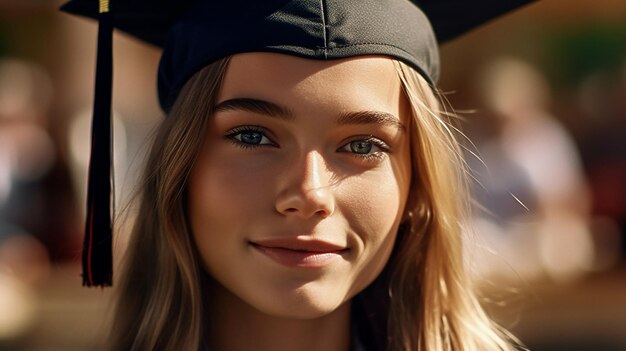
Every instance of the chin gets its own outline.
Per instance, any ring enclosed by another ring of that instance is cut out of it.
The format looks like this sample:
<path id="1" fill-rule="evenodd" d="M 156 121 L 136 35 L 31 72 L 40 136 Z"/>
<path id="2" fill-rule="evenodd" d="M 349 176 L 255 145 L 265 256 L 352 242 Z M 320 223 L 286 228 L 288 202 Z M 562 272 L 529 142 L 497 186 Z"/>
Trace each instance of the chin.
<path id="1" fill-rule="evenodd" d="M 251 306 L 263 313 L 274 317 L 290 319 L 315 319 L 323 317 L 332 313 L 344 305 L 350 299 L 341 297 L 327 291 L 311 291 L 305 286 L 298 289 L 285 293 L 258 294 L 255 298 L 255 301 L 247 301 Z"/>

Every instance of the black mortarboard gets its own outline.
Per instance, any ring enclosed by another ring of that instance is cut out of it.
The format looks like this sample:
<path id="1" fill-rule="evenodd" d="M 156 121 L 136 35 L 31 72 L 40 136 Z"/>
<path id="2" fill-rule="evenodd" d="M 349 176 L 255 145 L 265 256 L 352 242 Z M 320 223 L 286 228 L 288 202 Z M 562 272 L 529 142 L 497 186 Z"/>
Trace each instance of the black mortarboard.
<path id="1" fill-rule="evenodd" d="M 445 42 L 485 22 L 533 0 L 333 0 L 72 0 L 61 8 L 67 12 L 98 19 L 100 23 L 92 137 L 92 150 L 89 175 L 86 236 L 83 257 L 83 285 L 111 285 L 112 278 L 110 206 L 111 180 L 111 122 L 110 118 L 111 82 L 111 34 L 114 26 L 140 39 L 163 48 L 158 79 L 159 102 L 165 111 L 171 107 L 184 83 L 196 72 L 213 61 L 236 53 L 262 51 L 276 52 L 323 60 L 375 54 L 391 56 L 411 65 L 428 81 L 434 85 L 439 75 L 438 43 Z"/>

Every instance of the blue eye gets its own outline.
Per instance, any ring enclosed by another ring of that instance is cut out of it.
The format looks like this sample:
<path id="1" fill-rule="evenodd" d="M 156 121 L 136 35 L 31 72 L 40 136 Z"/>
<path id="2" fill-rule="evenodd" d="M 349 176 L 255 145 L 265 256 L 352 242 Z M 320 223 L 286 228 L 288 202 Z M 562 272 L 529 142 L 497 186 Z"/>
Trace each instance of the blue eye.
<path id="1" fill-rule="evenodd" d="M 264 137 L 262 133 L 253 131 L 245 131 L 247 132 L 242 132 L 235 136 L 234 135 L 235 139 L 248 144 L 260 144 Z"/>
<path id="2" fill-rule="evenodd" d="M 354 141 L 349 143 L 350 149 L 353 153 L 360 154 L 369 154 L 374 146 L 371 142 L 362 140 L 357 140 L 359 141 Z"/>
<path id="3" fill-rule="evenodd" d="M 380 158 L 390 151 L 389 147 L 386 143 L 379 139 L 371 136 L 361 138 L 349 142 L 338 149 L 337 151 L 342 152 L 353 154 L 354 156 L 366 159 L 376 158 Z"/>
<path id="4" fill-rule="evenodd" d="M 258 130 L 257 128 L 245 127 L 240 127 L 232 130 L 228 133 L 227 137 L 231 140 L 235 141 L 239 146 L 246 147 L 253 147 L 265 145 L 275 145 L 265 134 L 263 130 Z"/>

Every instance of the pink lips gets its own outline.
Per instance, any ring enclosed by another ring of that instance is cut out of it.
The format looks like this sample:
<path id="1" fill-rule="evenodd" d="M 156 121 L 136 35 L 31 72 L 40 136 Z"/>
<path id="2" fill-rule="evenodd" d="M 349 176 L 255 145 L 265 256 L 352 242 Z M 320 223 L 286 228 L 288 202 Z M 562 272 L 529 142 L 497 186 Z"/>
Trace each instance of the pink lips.
<path id="1" fill-rule="evenodd" d="M 272 259 L 278 263 L 288 267 L 311 268 L 317 268 L 325 266 L 329 264 L 334 260 L 341 257 L 341 255 L 349 250 L 345 247 L 323 241 L 315 240 L 283 239 L 273 239 L 253 242 L 249 242 L 253 248 Z"/>

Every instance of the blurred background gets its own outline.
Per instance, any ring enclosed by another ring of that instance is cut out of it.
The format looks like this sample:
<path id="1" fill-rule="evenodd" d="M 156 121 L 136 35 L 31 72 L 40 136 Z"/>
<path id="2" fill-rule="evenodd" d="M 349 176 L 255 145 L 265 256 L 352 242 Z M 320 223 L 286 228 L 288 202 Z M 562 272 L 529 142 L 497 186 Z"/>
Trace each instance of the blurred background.
<path id="1" fill-rule="evenodd" d="M 626 2 L 622 0 L 545 0 L 503 17 L 442 47 L 442 93 L 461 117 L 464 132 L 470 141 L 464 142 L 476 203 L 467 248 L 469 267 L 492 315 L 535 351 L 626 351 Z M 56 12 L 60 0 L 0 0 L 0 350 L 68 351 L 98 350 L 110 311 L 111 289 L 82 289 L 79 263 L 81 247 L 97 29 L 95 23 Z M 118 210 L 127 204 L 145 154 L 148 135 L 162 118 L 156 99 L 155 82 L 159 51 L 118 33 L 114 41 L 115 170 Z M 130 207 L 128 219 L 120 222 L 115 244 L 115 258 L 120 259 L 134 210 Z"/>

